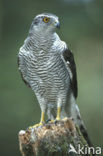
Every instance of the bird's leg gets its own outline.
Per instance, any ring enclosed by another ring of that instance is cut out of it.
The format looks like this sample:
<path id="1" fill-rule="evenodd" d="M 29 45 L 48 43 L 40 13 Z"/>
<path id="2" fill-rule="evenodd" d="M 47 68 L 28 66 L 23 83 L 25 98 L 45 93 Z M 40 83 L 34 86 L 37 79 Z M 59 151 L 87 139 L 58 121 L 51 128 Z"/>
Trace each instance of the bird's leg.
<path id="1" fill-rule="evenodd" d="M 57 115 L 56 120 L 60 120 L 61 111 L 61 107 L 59 107 L 61 106 L 57 107 Z"/>
<path id="2" fill-rule="evenodd" d="M 41 119 L 39 123 L 33 126 L 34 128 L 37 127 L 38 127 L 44 124 L 45 120 L 44 121 L 45 115 L 45 114 L 42 110 L 41 115 Z"/>
<path id="3" fill-rule="evenodd" d="M 58 96 L 59 97 L 57 103 L 57 112 L 56 121 L 61 120 L 61 112 L 63 108 L 61 107 L 64 106 L 66 98 L 66 96 L 65 98 L 66 94 L 64 90 L 63 93 L 61 91 Z"/>
<path id="4" fill-rule="evenodd" d="M 45 112 L 42 111 L 41 116 L 41 118 L 40 123 L 44 123 L 45 121 Z"/>
<path id="5" fill-rule="evenodd" d="M 41 119 L 39 123 L 34 125 L 35 126 L 30 126 L 29 129 L 34 128 L 36 128 L 43 125 L 45 122 L 45 112 L 43 110 L 41 113 Z"/>
<path id="6" fill-rule="evenodd" d="M 61 109 L 63 101 L 61 94 L 59 92 L 58 98 L 59 96 L 57 103 L 57 112 L 56 121 L 60 120 L 61 118 Z"/>
<path id="7" fill-rule="evenodd" d="M 50 123 L 55 123 L 55 122 L 60 120 L 61 118 L 60 119 L 61 113 L 61 106 L 58 106 L 57 109 L 57 115 L 55 120 L 51 119 L 53 120 L 50 120 Z"/>

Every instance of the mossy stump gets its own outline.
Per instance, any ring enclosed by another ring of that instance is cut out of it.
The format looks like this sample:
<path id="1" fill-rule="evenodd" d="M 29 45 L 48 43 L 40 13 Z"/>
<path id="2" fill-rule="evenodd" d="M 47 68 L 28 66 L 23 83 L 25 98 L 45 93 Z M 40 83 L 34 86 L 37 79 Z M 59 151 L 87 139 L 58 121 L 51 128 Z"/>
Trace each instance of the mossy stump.
<path id="1" fill-rule="evenodd" d="M 20 149 L 22 156 L 78 156 L 78 145 L 79 143 L 81 147 L 86 146 L 88 146 L 87 143 L 80 132 L 79 128 L 73 123 L 72 119 L 68 118 L 65 120 L 61 120 L 54 123 L 50 123 L 50 122 L 40 127 L 26 130 L 27 131 L 21 130 L 19 133 L 19 141 Z M 71 151 L 72 147 L 76 150 L 75 151 Z M 79 156 L 83 155 L 81 154 L 79 154 Z"/>

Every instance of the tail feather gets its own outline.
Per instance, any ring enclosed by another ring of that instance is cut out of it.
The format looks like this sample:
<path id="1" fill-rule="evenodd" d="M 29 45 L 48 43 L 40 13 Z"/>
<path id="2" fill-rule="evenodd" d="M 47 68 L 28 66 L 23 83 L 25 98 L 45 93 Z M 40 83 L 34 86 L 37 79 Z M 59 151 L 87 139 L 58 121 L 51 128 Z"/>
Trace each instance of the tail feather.
<path id="1" fill-rule="evenodd" d="M 87 142 L 89 146 L 89 147 L 93 147 L 93 145 L 87 132 L 87 130 L 84 124 L 81 124 L 79 127 L 81 132 L 83 136 Z"/>
<path id="2" fill-rule="evenodd" d="M 81 117 L 79 109 L 77 104 L 72 104 L 71 113 L 72 118 L 73 118 L 75 123 L 78 125 L 83 136 L 87 142 L 89 146 L 89 147 L 93 147 L 93 144 L 92 144 L 87 132 L 87 130 L 83 121 Z"/>

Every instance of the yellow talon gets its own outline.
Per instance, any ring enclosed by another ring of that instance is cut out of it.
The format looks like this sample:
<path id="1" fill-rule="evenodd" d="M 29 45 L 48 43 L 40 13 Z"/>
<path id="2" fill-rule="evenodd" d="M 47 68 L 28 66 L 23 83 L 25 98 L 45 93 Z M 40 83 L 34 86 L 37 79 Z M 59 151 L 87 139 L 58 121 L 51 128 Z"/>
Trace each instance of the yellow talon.
<path id="1" fill-rule="evenodd" d="M 39 123 L 34 125 L 33 128 L 35 128 L 43 125 L 43 123 L 41 122 Z"/>
<path id="2" fill-rule="evenodd" d="M 49 123 L 54 123 L 56 121 L 54 120 L 50 120 Z"/>
<path id="3" fill-rule="evenodd" d="M 36 128 L 43 125 L 44 124 L 40 122 L 40 123 L 33 125 L 35 126 L 30 126 L 29 129 Z"/>
<path id="4" fill-rule="evenodd" d="M 56 120 L 60 120 L 61 118 L 60 117 L 61 111 L 61 107 L 58 107 L 57 110 L 57 115 Z"/>
<path id="5" fill-rule="evenodd" d="M 43 125 L 45 122 L 44 117 L 45 119 L 45 113 L 43 111 L 41 114 L 41 119 L 40 123 L 33 125 L 35 126 L 30 126 L 29 129 L 36 128 Z"/>

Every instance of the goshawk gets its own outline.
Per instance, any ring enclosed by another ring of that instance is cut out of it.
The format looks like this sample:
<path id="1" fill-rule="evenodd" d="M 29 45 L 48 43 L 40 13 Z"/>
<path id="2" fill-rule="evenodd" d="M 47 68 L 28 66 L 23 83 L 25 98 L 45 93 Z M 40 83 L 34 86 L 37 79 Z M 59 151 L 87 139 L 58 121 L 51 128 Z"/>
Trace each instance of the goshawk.
<path id="1" fill-rule="evenodd" d="M 21 75 L 25 83 L 32 89 L 36 96 L 41 109 L 41 118 L 40 123 L 35 126 L 37 126 L 41 125 L 45 122 L 44 117 L 46 112 L 48 116 L 48 119 L 55 120 L 53 119 L 59 120 L 66 117 L 71 117 L 73 118 L 75 123 L 78 124 L 85 138 L 89 141 L 86 130 L 79 111 L 78 107 L 76 103 L 77 93 L 77 82 L 76 67 L 74 59 L 73 54 L 69 49 L 66 43 L 60 39 L 60 38 L 56 32 L 56 28 L 60 28 L 60 23 L 58 17 L 55 15 L 47 13 L 43 13 L 38 15 L 34 18 L 32 23 L 27 37 L 24 42 L 23 46 L 20 49 L 18 57 L 18 61 L 19 69 L 21 73 Z"/>

